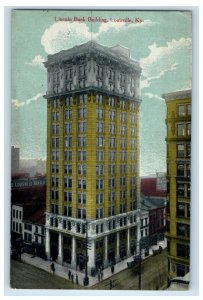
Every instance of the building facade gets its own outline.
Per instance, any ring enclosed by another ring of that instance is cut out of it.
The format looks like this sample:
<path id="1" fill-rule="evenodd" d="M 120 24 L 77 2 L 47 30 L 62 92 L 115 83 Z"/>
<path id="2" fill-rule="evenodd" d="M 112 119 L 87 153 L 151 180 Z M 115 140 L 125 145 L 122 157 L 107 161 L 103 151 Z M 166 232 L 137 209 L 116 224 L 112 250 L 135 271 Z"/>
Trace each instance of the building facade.
<path id="1" fill-rule="evenodd" d="M 139 238 L 139 196 L 140 192 L 139 183 L 139 115 L 140 97 L 139 86 L 141 70 L 138 63 L 130 58 L 129 50 L 120 46 L 106 47 L 91 41 L 87 43 L 53 55 L 49 55 L 45 65 L 48 74 L 47 105 L 47 184 L 46 207 L 46 249 L 47 257 L 74 268 L 84 269 L 86 258 L 86 245 L 88 249 L 88 270 L 102 266 L 107 267 L 110 263 L 118 261 L 135 253 L 137 249 L 137 242 Z M 85 241 L 88 235 L 88 245 Z"/>
<path id="2" fill-rule="evenodd" d="M 170 281 L 173 277 L 182 276 L 189 272 L 190 264 L 190 178 L 191 156 L 191 90 L 187 90 L 162 95 L 166 102 L 167 110 L 166 124 L 167 126 L 167 136 L 166 140 L 167 146 L 167 191 L 168 195 L 167 204 L 167 222 L 166 226 L 167 232 L 168 264 L 168 276 Z"/>

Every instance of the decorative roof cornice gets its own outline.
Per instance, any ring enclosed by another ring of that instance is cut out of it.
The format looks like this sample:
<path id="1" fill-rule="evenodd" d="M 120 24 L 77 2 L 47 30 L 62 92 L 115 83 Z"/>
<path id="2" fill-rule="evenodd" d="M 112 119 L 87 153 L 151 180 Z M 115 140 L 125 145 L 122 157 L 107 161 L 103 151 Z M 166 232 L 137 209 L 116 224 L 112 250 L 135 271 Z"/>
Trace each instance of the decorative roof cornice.
<path id="1" fill-rule="evenodd" d="M 166 102 L 168 101 L 180 99 L 186 99 L 190 98 L 191 99 L 192 90 L 190 89 L 186 90 L 178 91 L 166 94 L 164 94 L 163 93 L 162 98 L 164 98 Z"/>

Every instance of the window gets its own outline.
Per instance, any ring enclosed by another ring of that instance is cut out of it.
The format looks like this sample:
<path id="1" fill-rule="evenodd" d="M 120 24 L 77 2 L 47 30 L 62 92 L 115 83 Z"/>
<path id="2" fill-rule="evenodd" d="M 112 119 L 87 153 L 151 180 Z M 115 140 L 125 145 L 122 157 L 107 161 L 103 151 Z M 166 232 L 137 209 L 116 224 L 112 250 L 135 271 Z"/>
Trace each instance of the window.
<path id="1" fill-rule="evenodd" d="M 136 210 L 136 201 L 131 201 L 130 204 L 130 210 Z"/>
<path id="2" fill-rule="evenodd" d="M 127 146 L 127 139 L 125 138 L 121 138 L 120 142 L 120 146 L 123 150 L 124 147 L 124 150 Z"/>
<path id="3" fill-rule="evenodd" d="M 84 65 L 80 65 L 79 68 L 79 77 L 83 77 L 86 76 L 87 71 L 87 67 L 84 63 Z"/>
<path id="4" fill-rule="evenodd" d="M 86 209 L 84 208 L 79 208 L 78 211 L 78 218 L 82 219 L 86 219 Z"/>
<path id="5" fill-rule="evenodd" d="M 109 191 L 109 201 L 114 202 L 116 198 L 116 192 L 115 191 L 111 191 L 110 193 Z"/>
<path id="6" fill-rule="evenodd" d="M 53 111 L 52 114 L 52 121 L 59 121 L 59 119 L 60 115 L 58 111 Z"/>
<path id="7" fill-rule="evenodd" d="M 110 137 L 109 140 L 109 147 L 111 148 L 115 148 L 116 146 L 116 138 L 112 137 Z"/>
<path id="8" fill-rule="evenodd" d="M 177 217 L 185 217 L 185 208 L 186 204 L 184 203 L 182 203 L 178 202 L 177 205 Z"/>
<path id="9" fill-rule="evenodd" d="M 54 214 L 58 214 L 58 204 L 52 204 L 51 207 L 51 212 Z"/>
<path id="10" fill-rule="evenodd" d="M 73 103 L 73 97 L 69 96 L 70 97 L 66 97 L 65 102 L 66 107 L 67 106 L 71 106 Z"/>
<path id="11" fill-rule="evenodd" d="M 78 129 L 79 133 L 85 133 L 87 129 L 87 123 L 83 121 L 79 122 L 78 123 Z"/>
<path id="12" fill-rule="evenodd" d="M 72 165 L 64 165 L 64 170 L 66 175 L 67 174 L 71 175 L 72 173 Z"/>
<path id="13" fill-rule="evenodd" d="M 72 207 L 70 206 L 64 206 L 64 215 L 67 216 L 72 217 Z"/>
<path id="14" fill-rule="evenodd" d="M 191 144 L 186 144 L 186 155 L 187 157 L 191 157 Z"/>
<path id="15" fill-rule="evenodd" d="M 51 179 L 52 183 L 52 187 L 58 187 L 59 185 L 59 178 L 57 177 L 53 177 L 52 175 Z"/>
<path id="16" fill-rule="evenodd" d="M 72 91 L 73 89 L 73 83 L 71 81 L 67 83 L 66 86 L 66 91 Z"/>
<path id="17" fill-rule="evenodd" d="M 104 200 L 104 194 L 103 193 L 100 193 L 96 194 L 96 203 L 99 204 L 103 204 Z"/>
<path id="18" fill-rule="evenodd" d="M 126 211 L 126 203 L 121 203 L 120 206 L 120 213 L 125 213 Z"/>
<path id="19" fill-rule="evenodd" d="M 69 192 L 64 192 L 64 201 L 72 202 L 72 192 L 71 192 L 67 191 Z"/>
<path id="20" fill-rule="evenodd" d="M 65 119 L 67 120 L 68 119 L 72 119 L 72 110 L 70 109 L 66 110 L 65 111 Z"/>
<path id="21" fill-rule="evenodd" d="M 187 115 L 190 116 L 191 114 L 191 104 L 188 104 L 187 107 Z"/>
<path id="22" fill-rule="evenodd" d="M 180 136 L 184 136 L 184 123 L 181 123 L 177 124 L 177 135 Z"/>
<path id="23" fill-rule="evenodd" d="M 87 101 L 87 94 L 80 94 L 79 97 L 79 105 L 86 105 Z"/>
<path id="24" fill-rule="evenodd" d="M 114 206 L 110 206 L 108 209 L 108 212 L 109 216 L 114 216 L 115 214 L 115 207 Z"/>
<path id="25" fill-rule="evenodd" d="M 180 163 L 178 163 L 177 166 L 177 176 L 184 177 L 184 164 Z"/>
<path id="26" fill-rule="evenodd" d="M 109 79 L 110 81 L 114 81 L 115 79 L 115 71 L 111 69 L 109 69 Z"/>
<path id="27" fill-rule="evenodd" d="M 78 160 L 81 161 L 86 161 L 86 151 L 78 151 Z"/>
<path id="28" fill-rule="evenodd" d="M 120 133 L 121 135 L 125 135 L 127 132 L 127 127 L 125 125 L 121 125 L 120 128 Z"/>
<path id="29" fill-rule="evenodd" d="M 126 185 L 126 177 L 121 177 L 120 180 L 120 185 L 121 187 L 125 187 Z"/>
<path id="30" fill-rule="evenodd" d="M 114 97 L 110 96 L 109 99 L 109 104 L 110 106 L 115 107 L 116 101 Z"/>
<path id="31" fill-rule="evenodd" d="M 126 200 L 126 190 L 120 190 L 120 198 L 121 202 L 122 200 Z"/>
<path id="32" fill-rule="evenodd" d="M 189 245 L 183 244 L 177 244 L 177 256 L 188 258 L 189 258 L 190 254 L 190 250 Z"/>
<path id="33" fill-rule="evenodd" d="M 86 175 L 87 170 L 87 166 L 85 165 L 78 165 L 78 175 Z"/>
<path id="34" fill-rule="evenodd" d="M 116 178 L 109 178 L 109 188 L 115 188 L 116 186 Z"/>
<path id="35" fill-rule="evenodd" d="M 86 136 L 79 136 L 78 139 L 78 147 L 86 147 L 87 143 L 86 138 Z"/>
<path id="36" fill-rule="evenodd" d="M 99 105 L 103 105 L 104 103 L 103 95 L 101 94 L 97 94 L 96 97 L 96 103 Z"/>
<path id="37" fill-rule="evenodd" d="M 72 123 L 66 123 L 65 126 L 65 133 L 68 134 L 72 133 Z"/>
<path id="38" fill-rule="evenodd" d="M 121 151 L 120 154 L 120 160 L 122 161 L 126 161 L 127 159 L 127 151 Z M 131 154 L 131 156 L 132 156 L 132 155 Z"/>
<path id="39" fill-rule="evenodd" d="M 72 147 L 72 137 L 67 136 L 69 137 L 66 136 L 64 140 L 64 146 L 67 147 Z"/>
<path id="40" fill-rule="evenodd" d="M 78 193 L 78 203 L 85 204 L 86 202 L 86 193 Z"/>
<path id="41" fill-rule="evenodd" d="M 127 116 L 126 112 L 121 112 L 120 115 L 120 121 L 124 123 L 127 122 Z"/>
<path id="42" fill-rule="evenodd" d="M 121 166 L 120 164 L 120 173 L 122 174 L 126 174 L 127 172 L 127 165 L 126 164 L 122 164 Z"/>
<path id="43" fill-rule="evenodd" d="M 65 70 L 65 80 L 67 81 L 68 80 L 72 80 L 73 74 L 73 68 L 69 68 Z"/>
<path id="44" fill-rule="evenodd" d="M 59 125 L 57 124 L 53 124 L 52 127 L 52 134 L 59 134 Z"/>
<path id="45" fill-rule="evenodd" d="M 116 134 L 116 124 L 114 123 L 110 123 L 109 126 L 109 133 L 114 134 Z"/>
<path id="46" fill-rule="evenodd" d="M 186 176 L 189 177 L 191 176 L 191 165 L 190 164 L 186 164 Z"/>
<path id="47" fill-rule="evenodd" d="M 86 118 L 87 116 L 87 108 L 79 108 L 78 111 L 78 118 Z"/>
<path id="48" fill-rule="evenodd" d="M 109 118 L 111 121 L 115 121 L 116 119 L 116 111 L 114 110 L 110 110 L 109 113 Z"/>
<path id="49" fill-rule="evenodd" d="M 187 135 L 190 136 L 191 134 L 191 123 L 187 123 L 186 126 L 187 131 Z"/>
<path id="50" fill-rule="evenodd" d="M 72 159 L 72 151 L 68 150 L 65 150 L 64 153 L 64 159 L 68 161 L 71 161 Z"/>
<path id="51" fill-rule="evenodd" d="M 185 106 L 181 104 L 182 105 L 178 105 L 178 116 L 184 116 L 185 114 Z"/>
<path id="52" fill-rule="evenodd" d="M 96 66 L 96 71 L 97 77 L 101 77 L 99 78 L 103 77 L 103 67 L 99 65 Z"/>
<path id="53" fill-rule="evenodd" d="M 178 236 L 182 236 L 189 237 L 190 235 L 190 225 L 187 224 L 177 223 L 177 234 Z"/>
<path id="54" fill-rule="evenodd" d="M 97 132 L 102 133 L 104 133 L 104 123 L 102 122 L 97 122 Z"/>
<path id="55" fill-rule="evenodd" d="M 177 157 L 180 158 L 184 157 L 184 144 L 177 144 Z"/>
<path id="56" fill-rule="evenodd" d="M 53 200 L 57 201 L 58 199 L 58 195 L 59 195 L 57 190 L 52 190 L 52 200 Z"/>
<path id="57" fill-rule="evenodd" d="M 110 164 L 109 167 L 109 174 L 113 175 L 116 174 L 116 165 L 114 164 Z"/>
<path id="58" fill-rule="evenodd" d="M 68 188 L 72 188 L 72 178 L 64 178 L 64 186 Z"/>
<path id="59" fill-rule="evenodd" d="M 96 165 L 96 175 L 104 175 L 104 165 L 98 164 L 100 165 Z"/>
<path id="60" fill-rule="evenodd" d="M 97 147 L 104 147 L 105 143 L 105 141 L 104 137 L 100 136 L 98 137 L 97 138 Z"/>
<path id="61" fill-rule="evenodd" d="M 177 195 L 180 196 L 184 197 L 184 184 L 182 184 L 178 183 L 177 186 Z"/>
<path id="62" fill-rule="evenodd" d="M 103 189 L 104 187 L 104 179 L 100 179 L 96 180 L 96 189 Z"/>
<path id="63" fill-rule="evenodd" d="M 99 150 L 98 152 L 97 150 L 97 161 L 104 161 L 104 151 L 103 150 Z"/>
<path id="64" fill-rule="evenodd" d="M 103 217 L 103 208 L 100 208 L 96 209 L 96 219 L 104 218 Z"/>
<path id="65" fill-rule="evenodd" d="M 86 189 L 86 179 L 78 179 L 78 188 L 82 189 Z"/>
<path id="66" fill-rule="evenodd" d="M 116 151 L 111 151 L 113 150 L 109 151 L 109 160 L 111 161 L 115 161 L 116 159 Z"/>
<path id="67" fill-rule="evenodd" d="M 97 108 L 96 110 L 96 114 L 98 119 L 103 119 L 104 117 L 104 109 L 102 108 Z"/>

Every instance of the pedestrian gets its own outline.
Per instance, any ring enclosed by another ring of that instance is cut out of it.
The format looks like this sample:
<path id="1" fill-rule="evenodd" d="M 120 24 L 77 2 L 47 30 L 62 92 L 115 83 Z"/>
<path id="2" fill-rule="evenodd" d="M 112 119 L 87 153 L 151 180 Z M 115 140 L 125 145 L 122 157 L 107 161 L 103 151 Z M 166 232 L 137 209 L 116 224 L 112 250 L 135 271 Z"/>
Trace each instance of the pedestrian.
<path id="1" fill-rule="evenodd" d="M 103 272 L 102 270 L 100 274 L 101 276 L 101 282 L 103 279 Z"/>
<path id="2" fill-rule="evenodd" d="M 76 284 L 78 285 L 79 284 L 78 279 L 78 274 L 76 274 Z"/>
<path id="3" fill-rule="evenodd" d="M 55 267 L 53 262 L 52 262 L 50 267 L 52 272 L 53 272 L 53 275 L 55 271 Z"/>
<path id="4" fill-rule="evenodd" d="M 110 289 L 111 291 L 113 287 L 112 280 L 110 280 Z"/>
<path id="5" fill-rule="evenodd" d="M 112 265 L 111 268 L 111 273 L 114 274 L 114 265 Z"/>
<path id="6" fill-rule="evenodd" d="M 71 278 L 71 271 L 69 270 L 68 275 L 69 281 Z"/>
<path id="7" fill-rule="evenodd" d="M 74 275 L 72 273 L 71 278 L 73 284 L 74 282 Z"/>
<path id="8" fill-rule="evenodd" d="M 98 280 L 100 283 L 100 273 L 98 273 Z"/>

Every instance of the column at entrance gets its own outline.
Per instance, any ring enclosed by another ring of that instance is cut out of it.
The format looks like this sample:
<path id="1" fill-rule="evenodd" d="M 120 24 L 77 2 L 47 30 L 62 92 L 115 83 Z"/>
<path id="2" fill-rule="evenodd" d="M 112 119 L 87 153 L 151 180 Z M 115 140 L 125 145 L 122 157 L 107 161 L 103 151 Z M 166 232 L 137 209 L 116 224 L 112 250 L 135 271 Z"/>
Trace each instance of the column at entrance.
<path id="1" fill-rule="evenodd" d="M 61 232 L 59 232 L 59 239 L 58 243 L 59 247 L 58 245 L 59 248 L 57 261 L 59 264 L 63 264 L 63 236 Z"/>
<path id="2" fill-rule="evenodd" d="M 71 265 L 74 269 L 76 266 L 76 239 L 74 235 L 72 238 L 72 246 L 71 261 Z"/>
<path id="3" fill-rule="evenodd" d="M 46 241 L 45 248 L 47 259 L 50 259 L 50 231 L 47 227 L 46 230 Z"/>
<path id="4" fill-rule="evenodd" d="M 91 240 L 93 241 L 89 242 L 89 246 L 88 249 L 89 247 L 87 254 L 88 252 L 88 270 L 91 271 L 91 269 L 95 267 L 95 240 Z"/>
<path id="5" fill-rule="evenodd" d="M 120 248 L 119 250 L 120 246 L 120 239 L 119 241 L 120 237 L 119 232 L 117 232 L 117 236 L 116 247 L 116 262 L 119 262 L 120 260 Z"/>
<path id="6" fill-rule="evenodd" d="M 109 265 L 108 260 L 108 236 L 105 236 L 104 240 L 105 242 L 104 249 L 105 247 L 104 251 L 105 253 L 104 260 L 104 266 L 105 268 Z"/>
<path id="7" fill-rule="evenodd" d="M 130 230 L 128 227 L 127 232 L 127 255 L 129 258 L 130 254 Z"/>

